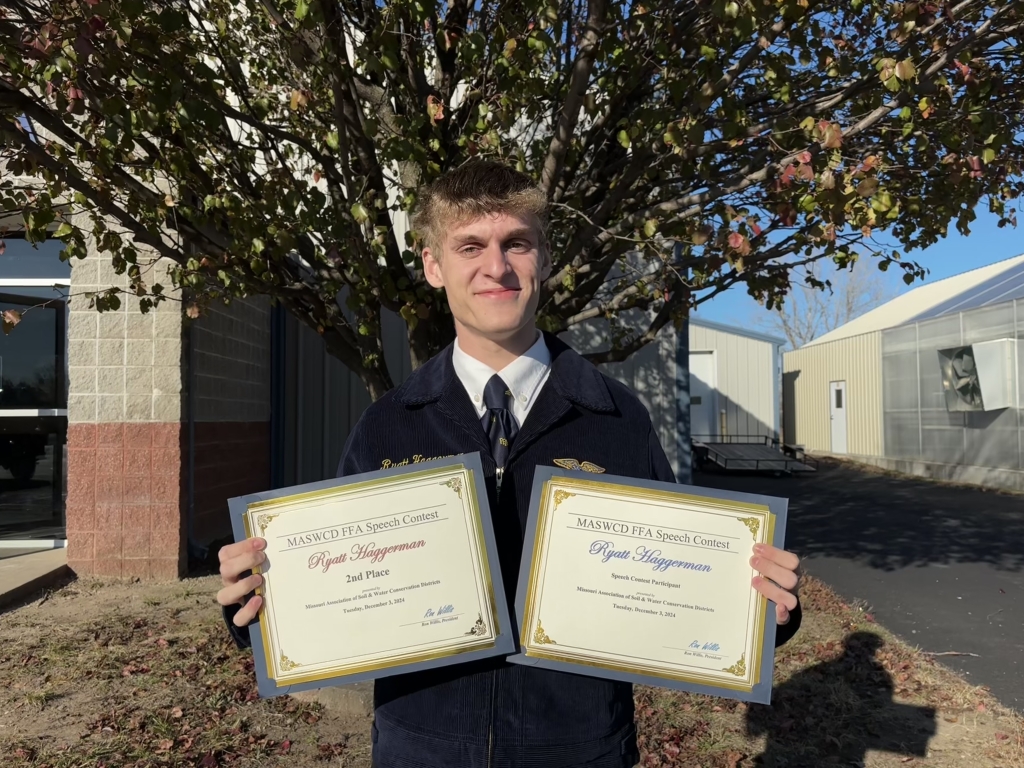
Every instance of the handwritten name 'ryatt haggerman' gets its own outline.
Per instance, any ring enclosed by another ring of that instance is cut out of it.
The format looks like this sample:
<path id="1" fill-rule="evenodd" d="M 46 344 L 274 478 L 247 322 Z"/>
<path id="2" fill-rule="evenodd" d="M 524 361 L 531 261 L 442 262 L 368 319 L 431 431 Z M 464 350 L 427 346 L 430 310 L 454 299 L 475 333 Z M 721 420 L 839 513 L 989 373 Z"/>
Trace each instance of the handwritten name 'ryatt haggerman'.
<path id="1" fill-rule="evenodd" d="M 661 557 L 661 550 L 651 549 L 643 545 L 639 546 L 633 552 L 627 549 L 615 550 L 613 542 L 605 540 L 597 540 L 590 544 L 589 553 L 602 558 L 602 562 L 629 560 L 649 564 L 657 572 L 663 572 L 671 568 L 676 568 L 701 572 L 709 572 L 713 569 L 710 565 Z"/>
<path id="2" fill-rule="evenodd" d="M 308 561 L 308 569 L 320 568 L 326 573 L 331 566 L 352 561 L 368 560 L 372 563 L 378 563 L 384 560 L 387 555 L 420 548 L 426 545 L 425 539 L 378 548 L 373 542 L 366 544 L 352 546 L 351 553 L 342 553 L 338 555 L 332 555 L 330 551 L 323 551 L 312 554 Z"/>

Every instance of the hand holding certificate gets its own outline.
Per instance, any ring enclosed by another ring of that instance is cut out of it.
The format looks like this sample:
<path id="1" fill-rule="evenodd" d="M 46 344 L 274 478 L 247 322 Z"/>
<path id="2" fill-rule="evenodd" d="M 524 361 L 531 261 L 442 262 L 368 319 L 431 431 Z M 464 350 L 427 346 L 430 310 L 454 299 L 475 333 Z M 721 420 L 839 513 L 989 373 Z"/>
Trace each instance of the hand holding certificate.
<path id="1" fill-rule="evenodd" d="M 266 540 L 266 563 L 253 570 L 261 575 L 263 606 L 258 626 L 250 629 L 261 696 L 275 695 L 507 653 L 514 651 L 485 495 L 478 493 L 479 459 L 474 455 L 230 500 L 236 539 L 258 536 Z"/>
<path id="2" fill-rule="evenodd" d="M 786 507 L 785 500 L 609 477 L 599 480 L 538 467 L 517 596 L 522 652 L 510 661 L 765 703 L 770 699 L 776 618 L 765 597 L 750 585 L 755 572 L 749 561 L 753 544 L 782 544 Z"/>

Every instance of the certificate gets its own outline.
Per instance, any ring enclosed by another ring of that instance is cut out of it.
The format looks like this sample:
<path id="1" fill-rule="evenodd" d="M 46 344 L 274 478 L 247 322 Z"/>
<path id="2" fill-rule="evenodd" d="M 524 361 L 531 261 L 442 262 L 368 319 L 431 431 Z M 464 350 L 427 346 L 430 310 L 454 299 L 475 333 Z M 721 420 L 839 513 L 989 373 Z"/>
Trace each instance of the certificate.
<path id="1" fill-rule="evenodd" d="M 763 703 L 770 702 L 776 624 L 774 608 L 750 584 L 756 573 L 749 563 L 754 543 L 782 544 L 787 502 L 783 499 L 602 475 L 600 480 L 553 468 L 537 467 L 517 595 L 521 652 L 508 660 L 518 663 Z"/>
<path id="2" fill-rule="evenodd" d="M 257 624 L 250 627 L 260 696 L 272 696 L 512 653 L 514 646 L 478 453 L 237 498 L 229 501 L 236 539 L 258 536 L 267 541 L 262 586 L 256 591 L 265 599 Z"/>

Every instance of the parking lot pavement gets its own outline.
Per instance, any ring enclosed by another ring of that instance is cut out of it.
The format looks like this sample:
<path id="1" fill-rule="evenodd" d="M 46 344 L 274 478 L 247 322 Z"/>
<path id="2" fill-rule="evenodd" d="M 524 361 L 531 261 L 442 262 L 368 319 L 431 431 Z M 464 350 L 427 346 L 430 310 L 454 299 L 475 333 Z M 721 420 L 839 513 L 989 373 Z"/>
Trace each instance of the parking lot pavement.
<path id="1" fill-rule="evenodd" d="M 976 656 L 944 656 L 939 661 L 962 672 L 972 683 L 988 686 L 1004 704 L 1024 711 L 1024 496 L 893 475 L 838 462 L 823 462 L 820 471 L 811 475 L 775 478 L 761 475 L 696 472 L 696 485 L 786 497 L 790 499 L 786 546 L 802 557 L 806 571 L 827 583 L 847 599 L 867 601 L 880 623 L 925 651 L 970 653 Z"/>

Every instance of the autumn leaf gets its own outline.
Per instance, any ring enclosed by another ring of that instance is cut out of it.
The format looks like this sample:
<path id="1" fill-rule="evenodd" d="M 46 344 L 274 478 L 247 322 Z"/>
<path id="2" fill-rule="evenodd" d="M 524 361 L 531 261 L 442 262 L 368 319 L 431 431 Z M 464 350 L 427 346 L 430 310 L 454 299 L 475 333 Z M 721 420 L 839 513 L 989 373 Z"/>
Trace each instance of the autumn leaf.
<path id="1" fill-rule="evenodd" d="M 865 198 L 868 198 L 875 194 L 879 185 L 877 178 L 867 178 L 860 182 L 857 187 L 857 191 L 859 195 Z"/>
<path id="2" fill-rule="evenodd" d="M 10 334 L 14 327 L 20 323 L 22 319 L 22 311 L 10 309 L 0 313 L 0 319 L 2 319 L 2 329 L 4 334 L 6 335 Z"/>
<path id="3" fill-rule="evenodd" d="M 891 58 L 883 58 L 878 62 L 877 66 L 879 73 L 879 77 L 883 84 L 887 83 L 895 75 L 896 61 Z"/>
<path id="4" fill-rule="evenodd" d="M 746 236 L 738 232 L 732 232 L 728 238 L 728 243 L 730 248 L 742 256 L 748 255 L 751 251 L 751 246 Z"/>
<path id="5" fill-rule="evenodd" d="M 819 125 L 821 132 L 820 146 L 825 149 L 834 149 L 842 146 L 843 135 L 842 128 L 836 123 L 826 123 Z"/>
<path id="6" fill-rule="evenodd" d="M 183 710 L 179 707 L 174 707 L 171 711 L 171 717 L 175 719 L 179 719 L 183 717 Z"/>
<path id="7" fill-rule="evenodd" d="M 790 204 L 783 204 L 778 207 L 777 212 L 783 225 L 786 226 L 793 226 L 797 223 L 798 217 L 797 211 Z"/>
<path id="8" fill-rule="evenodd" d="M 427 112 L 431 122 L 435 124 L 441 121 L 444 117 L 444 105 L 435 95 L 429 95 L 427 98 Z"/>
<path id="9" fill-rule="evenodd" d="M 907 81 L 915 77 L 916 73 L 916 69 L 912 61 L 908 58 L 896 65 L 895 70 L 895 74 L 900 80 Z"/>
<path id="10" fill-rule="evenodd" d="M 691 236 L 691 242 L 695 245 L 700 246 L 706 244 L 711 237 L 712 233 L 712 230 L 710 226 L 704 225 L 696 229 Z"/>

